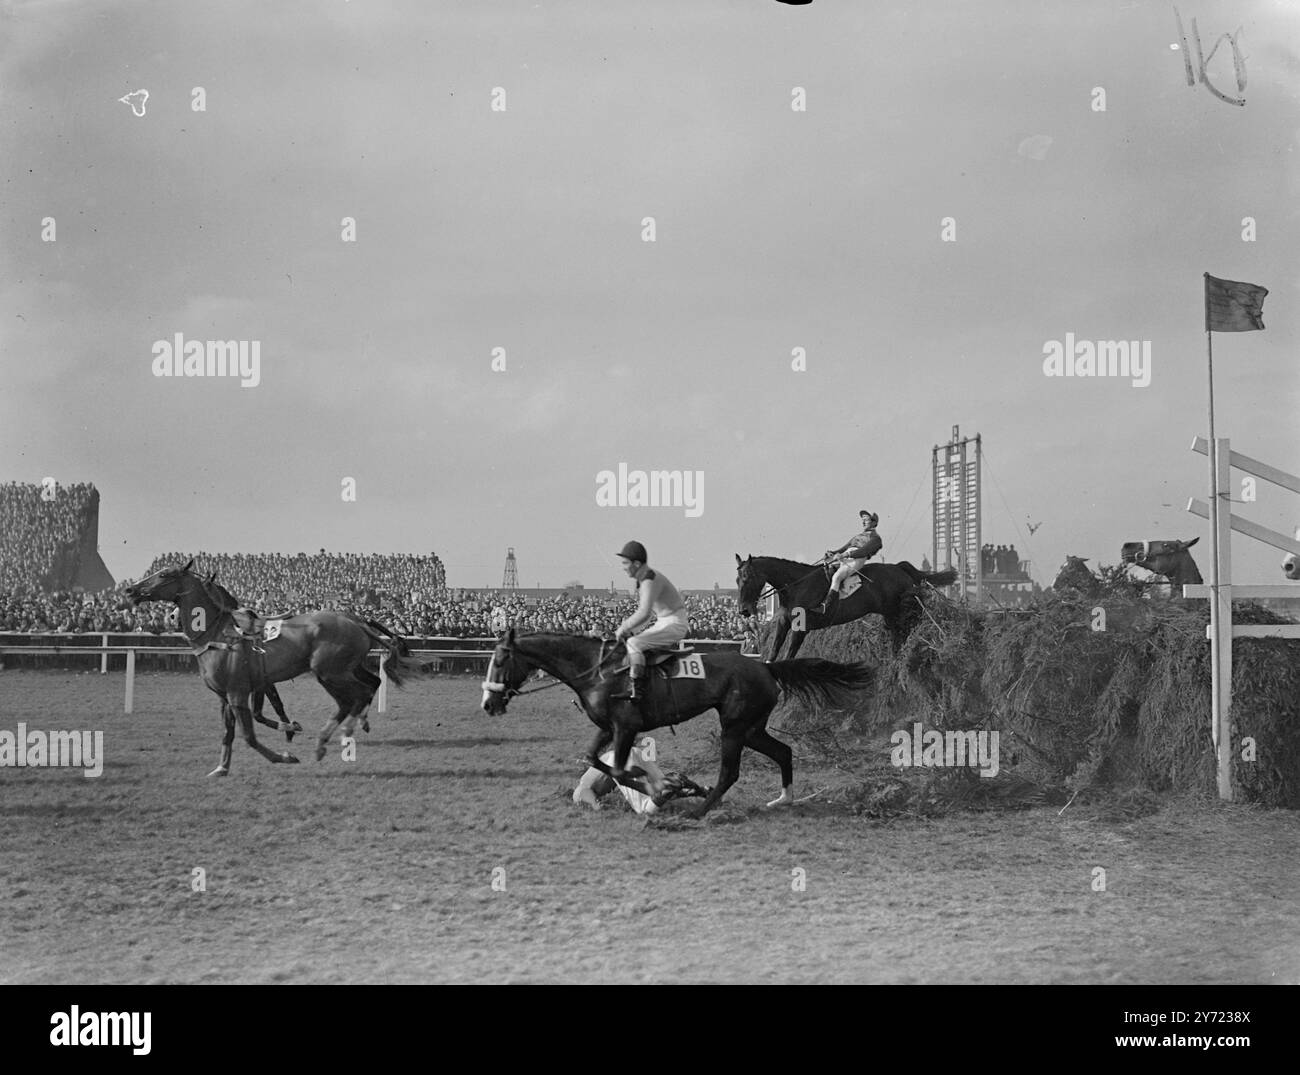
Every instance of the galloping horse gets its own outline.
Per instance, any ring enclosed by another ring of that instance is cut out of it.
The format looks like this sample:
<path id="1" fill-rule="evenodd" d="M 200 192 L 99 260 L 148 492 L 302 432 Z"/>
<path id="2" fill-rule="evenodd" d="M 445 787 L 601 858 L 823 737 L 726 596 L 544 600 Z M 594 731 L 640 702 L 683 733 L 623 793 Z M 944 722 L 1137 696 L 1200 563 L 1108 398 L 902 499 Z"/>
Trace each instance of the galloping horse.
<path id="1" fill-rule="evenodd" d="M 949 585 L 958 577 L 953 568 L 924 573 L 905 560 L 896 564 L 868 563 L 861 571 L 862 578 L 856 591 L 850 588 L 857 577 L 851 577 L 829 616 L 815 610 L 829 592 L 830 575 L 826 563 L 812 565 L 790 560 L 764 556 L 742 559 L 736 553 L 739 612 L 744 617 L 754 617 L 763 585 L 771 585 L 779 600 L 775 641 L 767 660 L 772 661 L 778 657 L 793 623 L 796 627 L 787 660 L 793 660 L 801 647 L 807 632 L 849 622 L 871 614 L 881 614 L 890 632 L 894 650 L 898 651 L 905 637 L 902 620 L 903 601 L 920 583 L 939 587 Z"/>
<path id="2" fill-rule="evenodd" d="M 318 735 L 316 757 L 321 760 L 333 731 L 346 719 L 350 724 L 367 710 L 380 680 L 363 666 L 370 649 L 376 643 L 387 650 L 382 668 L 395 685 L 402 686 L 402 674 L 420 669 L 400 639 L 390 643 L 391 632 L 376 630 L 351 615 L 323 610 L 282 619 L 278 637 L 263 642 L 265 652 L 253 668 L 227 603 L 191 571 L 193 560 L 182 567 L 164 568 L 125 590 L 133 604 L 158 600 L 179 605 L 181 628 L 192 645 L 205 685 L 221 698 L 225 731 L 220 765 L 208 775 L 224 776 L 229 774 L 236 717 L 248 744 L 273 763 L 297 763 L 298 759 L 287 752 L 278 753 L 257 742 L 249 699 L 258 686 L 283 681 L 311 671 L 338 705 L 338 711 Z"/>
<path id="3" fill-rule="evenodd" d="M 1182 587 L 1189 584 L 1196 585 L 1202 584 L 1203 578 L 1190 554 L 1187 550 L 1198 542 L 1200 538 L 1195 538 L 1190 541 L 1161 541 L 1125 542 L 1121 549 L 1121 563 L 1132 563 L 1156 574 L 1168 578 L 1171 584 L 1171 596 L 1180 600 L 1183 595 Z"/>
<path id="4" fill-rule="evenodd" d="M 625 770 L 632 743 L 644 731 L 684 722 L 713 708 L 718 710 L 722 738 L 719 780 L 691 816 L 699 818 L 715 805 L 738 778 L 742 748 L 748 747 L 774 760 L 781 769 L 782 793 L 769 807 L 794 803 L 791 748 L 767 732 L 766 724 L 783 688 L 804 700 L 836 703 L 849 691 L 865 688 L 873 682 L 874 672 L 864 665 L 846 665 L 818 659 L 764 664 L 736 653 L 654 655 L 644 715 L 630 699 L 610 697 L 626 691 L 626 647 L 595 638 L 547 632 L 516 635 L 513 627 L 498 640 L 483 683 L 482 709 L 490 715 L 502 715 L 530 672 L 538 667 L 576 692 L 581 707 L 598 730 L 587 751 L 587 763 L 625 785 L 651 795 L 652 791 L 634 778 L 646 775 L 639 769 Z M 613 743 L 614 763 L 612 769 L 598 759 Z M 673 678 L 658 674 L 661 665 Z"/>

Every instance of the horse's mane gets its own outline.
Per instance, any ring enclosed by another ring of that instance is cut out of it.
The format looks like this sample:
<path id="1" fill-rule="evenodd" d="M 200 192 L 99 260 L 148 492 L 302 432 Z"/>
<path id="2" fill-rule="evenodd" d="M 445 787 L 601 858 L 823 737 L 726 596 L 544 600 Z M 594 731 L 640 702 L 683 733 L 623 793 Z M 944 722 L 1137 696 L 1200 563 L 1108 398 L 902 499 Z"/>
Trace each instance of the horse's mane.
<path id="1" fill-rule="evenodd" d="M 242 607 L 242 603 L 220 584 L 216 582 L 216 574 L 214 571 L 211 575 L 204 577 L 200 575 L 202 584 L 209 595 L 223 611 L 229 611 Z"/>
<path id="2" fill-rule="evenodd" d="M 809 563 L 773 556 L 755 556 L 751 558 L 756 562 L 762 561 L 794 568 L 798 568 L 806 571 L 810 571 L 820 565 L 813 563 Z"/>

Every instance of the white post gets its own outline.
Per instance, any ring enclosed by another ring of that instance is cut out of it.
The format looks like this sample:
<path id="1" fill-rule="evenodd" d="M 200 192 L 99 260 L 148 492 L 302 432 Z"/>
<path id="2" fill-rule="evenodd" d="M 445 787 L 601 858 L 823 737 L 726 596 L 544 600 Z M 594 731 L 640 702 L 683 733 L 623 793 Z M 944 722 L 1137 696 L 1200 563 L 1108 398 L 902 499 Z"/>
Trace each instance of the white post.
<path id="1" fill-rule="evenodd" d="M 1231 710 L 1233 633 L 1231 571 L 1231 484 L 1229 438 L 1218 438 L 1213 443 L 1215 474 L 1215 495 L 1219 508 L 1212 537 L 1212 555 L 1214 559 L 1213 593 L 1211 602 L 1212 638 L 1217 643 L 1212 654 L 1213 728 L 1217 754 L 1218 790 L 1222 801 L 1234 800 L 1232 720 Z"/>
<path id="2" fill-rule="evenodd" d="M 386 712 L 387 692 L 387 686 L 388 682 L 382 659 L 381 659 L 379 671 L 380 683 L 377 694 L 377 712 L 382 713 Z"/>
<path id="3" fill-rule="evenodd" d="M 126 677 L 124 713 L 129 714 L 133 713 L 135 667 L 135 648 L 127 648 L 126 659 Z"/>
<path id="4" fill-rule="evenodd" d="M 101 645 L 105 647 L 105 651 L 101 656 L 101 667 L 100 671 L 101 675 L 106 674 L 108 667 L 108 655 L 107 651 L 108 643 L 108 635 L 105 633 L 101 635 Z"/>

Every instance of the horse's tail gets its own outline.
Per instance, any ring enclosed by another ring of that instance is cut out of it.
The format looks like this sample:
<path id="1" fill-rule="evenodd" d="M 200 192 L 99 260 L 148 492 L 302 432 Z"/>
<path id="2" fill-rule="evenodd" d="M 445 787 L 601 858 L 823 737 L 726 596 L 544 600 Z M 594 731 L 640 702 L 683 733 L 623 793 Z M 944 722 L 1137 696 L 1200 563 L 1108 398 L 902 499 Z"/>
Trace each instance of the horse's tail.
<path id="1" fill-rule="evenodd" d="M 873 668 L 863 663 L 845 664 L 816 658 L 769 663 L 761 666 L 786 690 L 807 703 L 819 702 L 828 705 L 836 705 L 845 701 L 848 693 L 872 687 L 877 674 Z"/>
<path id="2" fill-rule="evenodd" d="M 386 676 L 396 687 L 404 687 L 406 676 L 424 671 L 424 666 L 412 656 L 406 640 L 375 620 L 363 620 L 356 619 L 371 640 L 387 651 L 381 661 L 381 666 Z"/>
<path id="3" fill-rule="evenodd" d="M 927 583 L 937 587 L 943 587 L 951 584 L 956 581 L 958 573 L 956 569 L 950 567 L 936 572 L 923 572 L 907 561 L 899 561 L 896 565 L 909 576 L 915 584 Z"/>

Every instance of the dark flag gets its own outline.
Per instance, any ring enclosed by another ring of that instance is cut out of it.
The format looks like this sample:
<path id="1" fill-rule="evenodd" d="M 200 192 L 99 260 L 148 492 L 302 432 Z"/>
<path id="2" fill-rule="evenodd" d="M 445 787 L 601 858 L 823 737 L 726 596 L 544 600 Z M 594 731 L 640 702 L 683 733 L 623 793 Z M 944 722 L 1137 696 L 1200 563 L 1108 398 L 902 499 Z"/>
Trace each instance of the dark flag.
<path id="1" fill-rule="evenodd" d="M 1253 284 L 1216 278 L 1206 272 L 1205 277 L 1206 331 L 1231 332 L 1261 330 L 1265 328 L 1262 318 L 1262 303 L 1269 290 Z"/>

